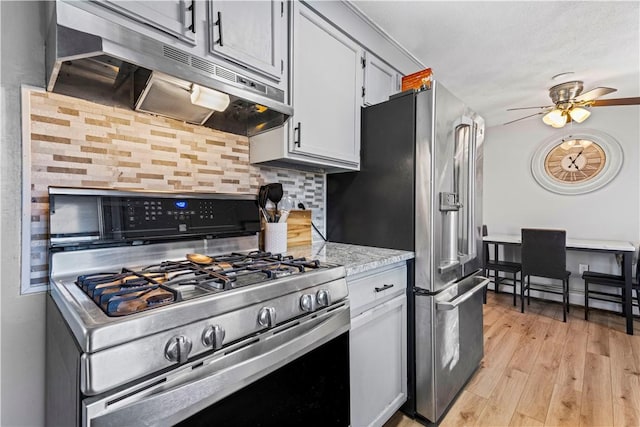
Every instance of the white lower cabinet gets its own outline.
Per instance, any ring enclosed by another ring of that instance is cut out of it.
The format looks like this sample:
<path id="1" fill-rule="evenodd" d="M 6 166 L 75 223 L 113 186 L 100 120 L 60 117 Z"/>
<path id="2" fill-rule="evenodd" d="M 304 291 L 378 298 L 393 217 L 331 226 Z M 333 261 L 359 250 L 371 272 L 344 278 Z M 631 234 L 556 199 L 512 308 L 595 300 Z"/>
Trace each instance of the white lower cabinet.
<path id="1" fill-rule="evenodd" d="M 350 342 L 351 427 L 381 426 L 400 408 L 407 398 L 407 381 L 406 364 L 407 358 L 406 265 L 403 263 L 390 269 L 375 270 L 368 275 L 349 281 L 352 315 L 351 323 Z"/>

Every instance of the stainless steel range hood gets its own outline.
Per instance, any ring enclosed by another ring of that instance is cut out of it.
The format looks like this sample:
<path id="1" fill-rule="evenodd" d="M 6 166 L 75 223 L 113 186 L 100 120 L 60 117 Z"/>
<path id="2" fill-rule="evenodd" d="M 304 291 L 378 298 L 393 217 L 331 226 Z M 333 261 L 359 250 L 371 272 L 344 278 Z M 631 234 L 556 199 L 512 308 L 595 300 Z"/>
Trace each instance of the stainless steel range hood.
<path id="1" fill-rule="evenodd" d="M 47 90 L 104 104 L 134 109 L 237 134 L 251 136 L 283 125 L 294 110 L 285 103 L 284 90 L 266 84 L 247 74 L 242 75 L 222 65 L 143 34 L 76 6 L 85 2 L 48 2 L 51 12 L 46 46 Z M 221 113 L 192 104 L 190 97 L 193 84 L 228 94 L 230 101 L 229 106 Z"/>

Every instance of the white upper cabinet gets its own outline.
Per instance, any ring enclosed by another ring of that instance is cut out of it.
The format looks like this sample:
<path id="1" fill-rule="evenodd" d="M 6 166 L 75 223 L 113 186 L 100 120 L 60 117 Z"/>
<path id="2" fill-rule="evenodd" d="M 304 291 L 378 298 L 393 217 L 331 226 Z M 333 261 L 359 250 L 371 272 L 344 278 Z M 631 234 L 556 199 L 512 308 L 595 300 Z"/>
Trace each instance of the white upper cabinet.
<path id="1" fill-rule="evenodd" d="M 261 134 L 250 138 L 250 163 L 333 172 L 359 169 L 360 149 L 360 121 L 362 101 L 363 72 L 361 59 L 363 54 L 362 48 L 344 33 L 337 29 L 313 10 L 300 2 L 291 2 L 291 60 L 292 66 L 290 81 L 294 114 L 283 128 Z"/>
<path id="2" fill-rule="evenodd" d="M 307 7 L 296 2 L 294 6 L 293 23 L 293 99 L 294 115 L 291 120 L 294 130 L 293 135 L 292 152 L 344 162 L 347 167 L 355 169 L 359 168 L 360 142 L 360 116 L 362 77 L 361 59 L 362 51 L 360 46 Z"/>
<path id="3" fill-rule="evenodd" d="M 287 21 L 284 1 L 216 1 L 210 0 L 208 4 L 209 50 L 211 54 L 220 56 L 238 63 L 254 71 L 265 75 L 277 81 L 282 80 L 285 72 L 287 45 Z"/>
<path id="4" fill-rule="evenodd" d="M 361 107 L 387 100 L 390 95 L 399 92 L 401 73 L 423 68 L 409 53 L 382 32 L 349 1 L 301 1 L 285 3 L 285 17 L 289 6 L 289 67 L 285 57 L 285 70 L 289 68 L 289 93 L 294 114 L 283 127 L 250 138 L 250 163 L 331 173 L 335 172 L 360 170 L 360 143 Z M 364 45 L 373 50 L 365 54 Z M 226 21 L 223 14 L 223 30 Z"/>
<path id="5" fill-rule="evenodd" d="M 205 5 L 195 0 L 170 0 L 148 1 L 120 1 L 104 0 L 95 2 L 116 12 L 129 18 L 168 34 L 192 45 L 196 45 L 196 19 L 199 12 L 197 8 Z"/>
<path id="6" fill-rule="evenodd" d="M 390 66 L 371 53 L 366 52 L 363 60 L 364 68 L 364 105 L 367 106 L 376 104 L 388 100 L 390 95 L 400 92 L 402 75 Z"/>

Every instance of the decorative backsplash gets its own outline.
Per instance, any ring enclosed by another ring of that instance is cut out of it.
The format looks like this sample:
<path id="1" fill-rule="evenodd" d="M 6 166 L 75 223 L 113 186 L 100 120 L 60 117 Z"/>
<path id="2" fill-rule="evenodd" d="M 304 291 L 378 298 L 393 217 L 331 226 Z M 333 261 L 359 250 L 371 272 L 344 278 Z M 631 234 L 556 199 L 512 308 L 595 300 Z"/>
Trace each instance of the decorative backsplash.
<path id="1" fill-rule="evenodd" d="M 249 165 L 249 143 L 248 138 L 174 120 L 102 105 L 61 95 L 34 90 L 29 93 L 30 110 L 22 115 L 30 121 L 29 135 L 23 135 L 23 144 L 30 144 L 30 162 L 23 165 L 26 174 L 30 169 L 30 181 L 31 199 L 31 242 L 30 275 L 31 287 L 38 288 L 47 284 L 48 194 L 48 186 L 92 187 L 129 190 L 135 190 L 257 194 L 260 185 L 270 182 L 281 182 L 285 193 L 313 210 L 313 221 L 321 229 L 324 222 L 324 176 L 319 174 Z"/>

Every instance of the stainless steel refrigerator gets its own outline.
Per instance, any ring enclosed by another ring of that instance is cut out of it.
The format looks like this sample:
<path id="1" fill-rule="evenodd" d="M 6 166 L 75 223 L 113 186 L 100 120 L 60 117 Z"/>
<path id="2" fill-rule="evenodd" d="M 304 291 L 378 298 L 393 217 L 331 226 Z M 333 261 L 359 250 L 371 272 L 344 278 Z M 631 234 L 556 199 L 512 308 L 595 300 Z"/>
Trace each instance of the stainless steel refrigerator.
<path id="1" fill-rule="evenodd" d="M 478 275 L 482 265 L 482 149 L 484 137 L 484 121 L 436 80 L 430 89 L 417 92 L 404 92 L 385 102 L 363 109 L 362 122 L 361 171 L 327 175 L 327 233 L 330 241 L 415 251 L 416 256 L 410 269 L 408 354 L 409 400 L 403 409 L 411 415 L 438 422 L 478 367 L 483 355 L 482 289 L 487 281 Z"/>

